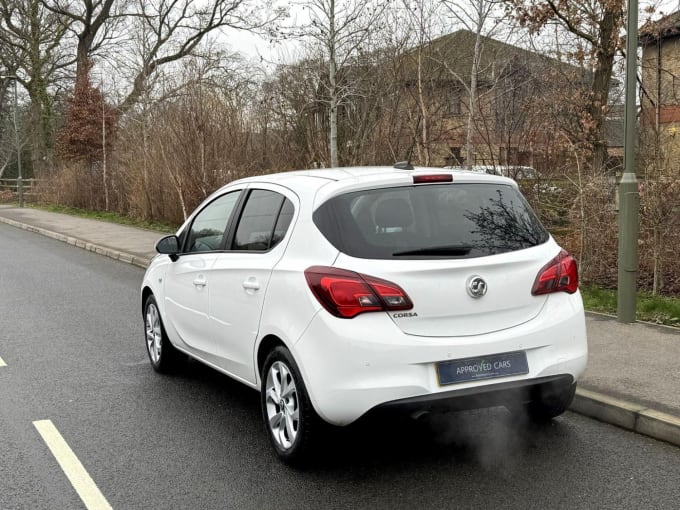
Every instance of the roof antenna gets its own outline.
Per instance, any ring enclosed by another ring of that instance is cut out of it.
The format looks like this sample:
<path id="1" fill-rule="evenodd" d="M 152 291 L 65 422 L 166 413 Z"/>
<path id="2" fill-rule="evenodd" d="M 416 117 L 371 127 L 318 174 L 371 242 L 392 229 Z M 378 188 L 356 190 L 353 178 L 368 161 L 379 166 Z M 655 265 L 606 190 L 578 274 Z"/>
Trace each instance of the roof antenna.
<path id="1" fill-rule="evenodd" d="M 406 161 L 401 161 L 394 164 L 394 169 L 407 170 L 413 170 L 414 168 L 411 162 L 413 152 L 417 139 L 417 135 L 420 125 L 422 117 L 422 113 L 419 113 L 416 128 L 414 134 L 413 140 L 408 152 L 408 156 Z"/>

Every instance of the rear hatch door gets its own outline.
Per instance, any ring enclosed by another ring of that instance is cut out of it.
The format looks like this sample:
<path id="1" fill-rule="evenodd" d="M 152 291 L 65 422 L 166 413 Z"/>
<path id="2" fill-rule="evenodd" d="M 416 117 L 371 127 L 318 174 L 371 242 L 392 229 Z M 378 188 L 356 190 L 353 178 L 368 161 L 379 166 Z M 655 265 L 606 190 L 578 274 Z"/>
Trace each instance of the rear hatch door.
<path id="1" fill-rule="evenodd" d="M 559 248 L 540 223 L 528 204 L 510 180 L 498 178 L 474 182 L 466 181 L 416 183 L 412 185 L 397 185 L 340 193 L 320 206 L 314 214 L 314 222 L 331 243 L 341 251 L 335 266 L 392 281 L 403 288 L 413 301 L 414 309 L 403 312 L 389 312 L 392 319 L 406 334 L 428 336 L 462 336 L 483 334 L 512 327 L 530 320 L 538 314 L 546 300 L 545 296 L 532 296 L 531 289 L 540 269 L 559 252 Z"/>
<path id="2" fill-rule="evenodd" d="M 408 295 L 413 303 L 413 309 L 388 313 L 396 325 L 406 334 L 424 336 L 459 336 L 480 335 L 509 328 L 529 321 L 538 315 L 546 300 L 546 296 L 533 296 L 530 291 L 535 278 L 543 265 L 553 257 L 559 249 L 552 241 L 546 245 L 518 252 L 475 259 L 457 260 L 432 260 L 410 261 L 406 266 L 403 262 L 356 259 L 343 254 L 336 260 L 336 266 L 388 280 L 400 286 Z"/>

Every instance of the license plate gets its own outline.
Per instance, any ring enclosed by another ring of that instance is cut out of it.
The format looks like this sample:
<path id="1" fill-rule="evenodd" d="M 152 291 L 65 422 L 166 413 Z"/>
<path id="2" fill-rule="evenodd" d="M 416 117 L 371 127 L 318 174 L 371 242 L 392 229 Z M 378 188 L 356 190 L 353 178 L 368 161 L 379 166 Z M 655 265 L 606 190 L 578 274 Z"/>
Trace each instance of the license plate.
<path id="1" fill-rule="evenodd" d="M 437 365 L 437 372 L 440 386 L 464 382 L 527 374 L 529 370 L 525 352 L 520 351 L 508 353 L 440 362 Z"/>

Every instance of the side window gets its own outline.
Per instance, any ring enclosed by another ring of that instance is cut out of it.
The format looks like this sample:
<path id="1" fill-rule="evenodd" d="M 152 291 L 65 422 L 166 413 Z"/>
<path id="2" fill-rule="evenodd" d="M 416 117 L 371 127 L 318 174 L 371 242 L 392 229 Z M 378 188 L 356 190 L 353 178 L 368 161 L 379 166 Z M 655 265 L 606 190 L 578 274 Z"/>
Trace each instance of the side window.
<path id="1" fill-rule="evenodd" d="M 233 250 L 266 251 L 273 247 L 283 238 L 292 218 L 293 206 L 284 196 L 272 191 L 254 189 L 249 195 L 237 227 L 232 248 Z"/>
<path id="2" fill-rule="evenodd" d="M 185 252 L 195 253 L 220 250 L 229 219 L 233 211 L 239 197 L 240 191 L 235 191 L 222 196 L 218 198 L 205 207 L 194 219 L 188 232 L 188 237 L 185 247 Z"/>
<path id="3" fill-rule="evenodd" d="M 281 241 L 285 235 L 291 223 L 294 212 L 294 208 L 292 203 L 289 199 L 284 199 L 284 203 L 279 214 L 275 227 L 274 233 L 271 244 L 272 248 Z"/>

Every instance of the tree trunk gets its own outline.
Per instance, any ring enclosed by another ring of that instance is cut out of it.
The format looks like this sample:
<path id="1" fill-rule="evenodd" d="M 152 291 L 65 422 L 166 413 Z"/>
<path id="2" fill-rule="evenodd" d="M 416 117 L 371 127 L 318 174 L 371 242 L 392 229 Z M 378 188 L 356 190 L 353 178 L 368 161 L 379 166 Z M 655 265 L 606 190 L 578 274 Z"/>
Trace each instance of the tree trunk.
<path id="1" fill-rule="evenodd" d="M 150 193 L 149 174 L 149 160 L 148 156 L 149 152 L 149 137 L 147 129 L 147 121 L 146 112 L 144 112 L 142 119 L 142 136 L 143 146 L 142 177 L 145 200 L 144 213 L 146 219 L 155 220 L 154 201 L 153 201 Z"/>
<path id="2" fill-rule="evenodd" d="M 429 134 L 428 115 L 426 102 L 425 102 L 422 72 L 422 39 L 418 51 L 418 62 L 417 66 L 418 86 L 418 97 L 420 110 L 421 134 L 422 153 L 419 155 L 425 166 L 430 166 Z"/>
<path id="3" fill-rule="evenodd" d="M 600 25 L 599 38 L 599 49 L 597 53 L 595 69 L 591 86 L 592 100 L 589 105 L 588 112 L 593 123 L 591 143 L 592 150 L 591 163 L 591 171 L 598 174 L 605 169 L 605 165 L 608 157 L 605 130 L 606 113 L 616 50 L 617 36 L 615 32 L 620 24 L 623 13 L 613 5 L 606 9 Z"/>
<path id="4" fill-rule="evenodd" d="M 89 60 L 98 33 L 105 23 L 109 22 L 111 15 L 111 9 L 115 0 L 106 0 L 94 4 L 90 1 L 84 2 L 85 8 L 85 12 L 80 16 L 73 14 L 70 17 L 74 19 L 82 18 L 83 30 L 77 34 L 78 40 L 76 55 L 76 76 L 80 76 L 80 73 L 87 71 L 89 66 Z M 100 11 L 95 15 L 94 11 L 96 6 L 100 7 Z"/>
<path id="5" fill-rule="evenodd" d="M 329 60 L 329 94 L 330 104 L 329 127 L 329 139 L 330 167 L 334 168 L 339 166 L 338 149 L 337 143 L 338 133 L 337 119 L 338 99 L 336 68 L 336 43 L 335 20 L 335 0 L 330 0 L 329 5 L 329 36 L 328 40 Z"/>
<path id="6" fill-rule="evenodd" d="M 337 143 L 338 133 L 337 117 L 338 101 L 335 71 L 335 62 L 332 58 L 329 65 L 330 97 L 329 133 L 329 136 L 330 167 L 334 168 L 339 166 L 338 149 Z"/>
<path id="7" fill-rule="evenodd" d="M 109 195 L 107 177 L 107 160 L 106 137 L 106 125 L 105 108 L 104 110 L 105 102 L 102 96 L 102 112 L 101 110 L 102 118 L 102 171 L 103 171 L 102 175 L 104 192 L 105 202 L 105 211 L 109 211 L 110 206 L 109 203 Z"/>
<path id="8" fill-rule="evenodd" d="M 477 79 L 480 55 L 481 51 L 481 34 L 485 18 L 480 14 L 477 19 L 476 31 L 476 35 L 470 81 L 469 106 L 466 140 L 466 168 L 471 169 L 474 163 L 474 156 L 473 133 L 475 114 L 477 107 Z M 478 12 L 482 13 L 482 6 L 478 5 Z M 477 0 L 481 4 L 482 0 Z"/>
<path id="9" fill-rule="evenodd" d="M 31 160 L 34 175 L 39 175 L 48 169 L 49 163 L 51 161 L 52 135 L 52 131 L 50 128 L 50 120 L 51 114 L 49 106 L 49 101 L 46 90 L 41 90 L 41 87 L 32 81 L 28 91 L 30 100 L 29 117 L 29 124 L 28 135 L 30 139 L 31 147 Z M 24 172 L 24 178 L 27 176 Z"/>
<path id="10" fill-rule="evenodd" d="M 77 50 L 76 55 L 76 76 L 81 76 L 81 73 L 88 71 L 89 65 L 88 63 L 89 59 L 90 48 L 92 44 L 92 39 L 89 35 L 81 35 L 78 40 Z"/>
<path id="11" fill-rule="evenodd" d="M 659 227 L 655 226 L 653 229 L 653 283 L 652 294 L 657 296 L 663 287 L 662 266 L 661 258 L 662 248 L 661 234 Z"/>

